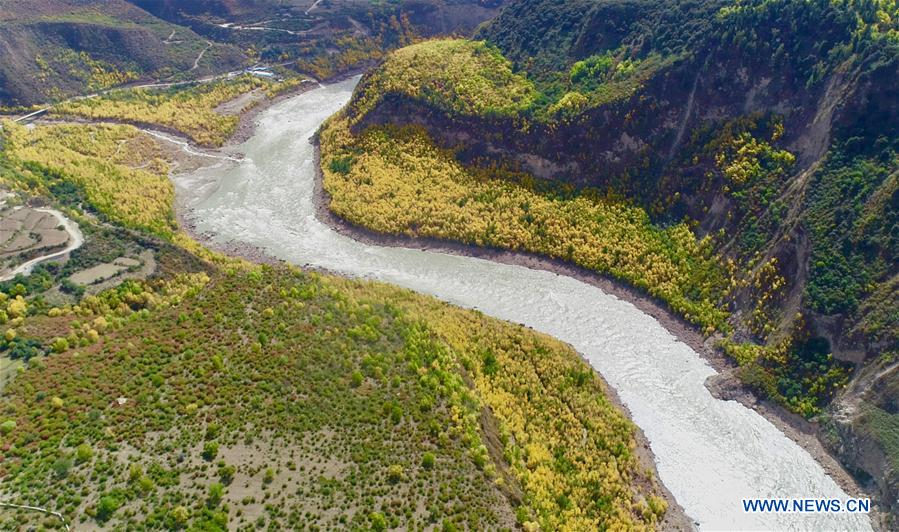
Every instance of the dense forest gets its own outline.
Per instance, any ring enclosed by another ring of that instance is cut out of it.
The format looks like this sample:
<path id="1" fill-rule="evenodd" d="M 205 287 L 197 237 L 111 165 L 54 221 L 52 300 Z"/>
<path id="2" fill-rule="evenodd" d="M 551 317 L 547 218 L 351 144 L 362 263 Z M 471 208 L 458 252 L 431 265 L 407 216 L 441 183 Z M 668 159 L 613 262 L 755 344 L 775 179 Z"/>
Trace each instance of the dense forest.
<path id="1" fill-rule="evenodd" d="M 327 125 L 322 135 L 324 181 L 335 212 L 349 220 L 385 233 L 444 238 L 477 245 L 531 252 L 564 259 L 645 290 L 709 336 L 709 342 L 732 359 L 745 386 L 818 424 L 821 437 L 863 481 L 893 501 L 899 463 L 895 442 L 899 421 L 883 390 L 894 390 L 899 338 L 897 207 L 899 164 L 899 16 L 895 1 L 581 1 L 515 1 L 479 30 L 474 41 L 426 41 L 395 52 L 379 68 L 364 77 L 348 111 Z M 846 441 L 868 441 L 863 452 L 850 451 Z"/>

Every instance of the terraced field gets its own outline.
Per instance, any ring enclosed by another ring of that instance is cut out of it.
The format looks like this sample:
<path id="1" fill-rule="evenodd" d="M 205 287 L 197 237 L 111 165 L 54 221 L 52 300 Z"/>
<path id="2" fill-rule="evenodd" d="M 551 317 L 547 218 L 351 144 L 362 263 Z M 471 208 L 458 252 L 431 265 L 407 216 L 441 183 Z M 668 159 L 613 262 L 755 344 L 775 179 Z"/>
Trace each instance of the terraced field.
<path id="1" fill-rule="evenodd" d="M 58 214 L 48 210 L 40 210 L 27 207 L 7 207 L 0 211 L 0 280 L 10 279 L 18 273 L 28 272 L 31 266 L 39 262 L 62 255 L 76 244 L 80 245 L 76 237 L 62 224 Z"/>

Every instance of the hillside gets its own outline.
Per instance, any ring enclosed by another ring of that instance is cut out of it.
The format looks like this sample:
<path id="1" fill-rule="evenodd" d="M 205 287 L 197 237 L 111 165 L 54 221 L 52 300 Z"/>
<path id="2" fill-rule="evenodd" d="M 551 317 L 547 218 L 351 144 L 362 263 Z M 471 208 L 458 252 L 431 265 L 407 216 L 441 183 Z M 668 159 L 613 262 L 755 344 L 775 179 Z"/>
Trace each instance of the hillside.
<path id="1" fill-rule="evenodd" d="M 282 3 L 271 0 L 248 0 L 167 2 L 131 0 L 29 0 L 6 3 L 0 10 L 0 50 L 4 59 L 0 64 L 0 107 L 27 106 L 95 92 L 134 82 L 171 82 L 200 79 L 213 74 L 222 74 L 260 62 L 325 80 L 374 63 L 387 51 L 427 36 L 470 33 L 477 25 L 495 15 L 501 2 L 470 0 L 413 0 L 397 3 L 360 3 L 347 1 Z"/>
<path id="2" fill-rule="evenodd" d="M 0 13 L 0 50 L 4 59 L 0 64 L 0 105 L 25 105 L 80 94 L 95 92 L 133 81 L 171 77 L 183 73 L 199 76 L 238 67 L 247 61 L 240 51 L 228 45 L 209 43 L 197 34 L 154 17 L 123 0 L 87 2 L 29 0 L 6 3 Z"/>
<path id="3" fill-rule="evenodd" d="M 0 143 L 0 179 L 10 205 L 50 204 L 78 223 L 86 241 L 65 260 L 39 265 L 31 274 L 0 283 L 0 367 L 0 492 L 3 502 L 41 507 L 45 511 L 0 508 L 0 526 L 5 530 L 56 529 L 64 521 L 74 528 L 231 530 L 320 528 L 333 529 L 441 528 L 446 530 L 544 527 L 656 529 L 664 522 L 682 523 L 676 507 L 671 509 L 638 433 L 595 372 L 570 347 L 547 336 L 397 288 L 280 266 L 261 266 L 207 251 L 180 230 L 173 213 L 174 193 L 168 174 L 176 163 L 170 150 L 133 126 L 118 124 L 46 124 L 28 128 L 4 121 Z M 162 110 L 177 104 L 161 99 Z"/>
<path id="4" fill-rule="evenodd" d="M 347 113 L 329 123 L 322 134 L 324 182 L 334 211 L 351 221 L 385 233 L 444 238 L 482 246 L 527 251 L 569 261 L 640 288 L 701 329 L 737 364 L 734 373 L 747 387 L 819 423 L 821 439 L 889 505 L 897 489 L 895 358 L 899 353 L 899 315 L 897 213 L 899 162 L 899 15 L 895 1 L 849 3 L 830 1 L 546 1 L 514 1 L 475 35 L 480 41 L 429 41 L 398 51 L 364 78 Z"/>

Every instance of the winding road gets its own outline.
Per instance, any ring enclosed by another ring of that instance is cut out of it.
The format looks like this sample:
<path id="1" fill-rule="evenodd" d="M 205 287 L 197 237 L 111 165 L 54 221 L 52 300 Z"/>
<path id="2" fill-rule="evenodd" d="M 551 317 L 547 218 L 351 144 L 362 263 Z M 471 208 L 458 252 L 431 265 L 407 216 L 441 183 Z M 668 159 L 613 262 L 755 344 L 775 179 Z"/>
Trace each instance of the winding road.
<path id="1" fill-rule="evenodd" d="M 6 281 L 13 278 L 18 274 L 26 275 L 30 274 L 34 267 L 43 262 L 61 257 L 80 247 L 84 242 L 83 236 L 77 224 L 65 216 L 60 212 L 52 209 L 40 208 L 35 209 L 35 211 L 47 213 L 55 217 L 66 230 L 69 235 L 69 241 L 64 249 L 40 256 L 25 262 L 18 266 L 10 272 L 4 275 L 0 276 L 0 281 Z"/>
<path id="2" fill-rule="evenodd" d="M 297 264 L 321 267 L 350 276 L 389 282 L 545 332 L 571 344 L 597 369 L 617 392 L 649 440 L 661 479 L 701 530 L 769 529 L 786 530 L 871 530 L 867 516 L 856 514 L 743 513 L 741 498 L 848 497 L 809 454 L 760 415 L 736 402 L 714 399 L 704 384 L 715 371 L 693 350 L 676 339 L 651 316 L 589 284 L 557 274 L 479 259 L 418 250 L 367 245 L 341 235 L 316 219 L 314 207 L 315 153 L 308 141 L 323 121 L 347 103 L 358 77 L 336 84 L 318 88 L 283 101 L 260 114 L 255 135 L 237 149 L 246 156 L 239 161 L 219 161 L 213 166 L 174 178 L 180 203 L 186 207 L 199 232 L 212 234 L 219 243 L 250 243 L 272 255 Z"/>

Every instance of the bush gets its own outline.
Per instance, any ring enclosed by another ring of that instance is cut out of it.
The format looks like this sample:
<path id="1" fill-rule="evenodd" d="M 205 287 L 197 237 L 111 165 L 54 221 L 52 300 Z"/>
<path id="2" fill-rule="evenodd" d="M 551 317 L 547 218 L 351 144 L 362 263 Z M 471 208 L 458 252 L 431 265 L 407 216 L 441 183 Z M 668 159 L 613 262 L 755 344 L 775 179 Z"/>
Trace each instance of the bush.
<path id="1" fill-rule="evenodd" d="M 221 481 L 225 484 L 230 484 L 233 480 L 236 470 L 235 466 L 231 465 L 221 465 L 218 470 L 218 474 Z"/>
<path id="2" fill-rule="evenodd" d="M 66 338 L 57 338 L 52 341 L 51 348 L 54 353 L 61 353 L 69 349 L 69 344 Z"/>
<path id="3" fill-rule="evenodd" d="M 16 422 L 12 420 L 5 420 L 0 426 L 0 434 L 7 435 L 14 431 L 16 427 Z"/>
<path id="4" fill-rule="evenodd" d="M 219 447 L 217 442 L 206 442 L 203 448 L 202 455 L 203 459 L 207 461 L 211 461 L 215 459 L 218 454 Z"/>
<path id="5" fill-rule="evenodd" d="M 383 531 L 387 529 L 387 523 L 386 519 L 384 515 L 378 512 L 374 512 L 370 514 L 370 519 L 372 530 L 377 531 Z"/>
<path id="6" fill-rule="evenodd" d="M 61 478 L 66 477 L 73 464 L 71 459 L 67 457 L 61 457 L 54 462 L 53 466 L 53 470 L 56 477 Z"/>
<path id="7" fill-rule="evenodd" d="M 224 493 L 224 488 L 222 484 L 218 482 L 215 482 L 209 485 L 208 492 L 207 503 L 208 507 L 213 508 L 217 506 L 221 501 L 223 497 Z"/>
<path id="8" fill-rule="evenodd" d="M 85 290 L 85 286 L 75 283 L 67 278 L 61 282 L 60 286 L 60 290 L 73 296 L 77 298 L 81 298 L 84 294 Z"/>
<path id="9" fill-rule="evenodd" d="M 176 525 L 181 526 L 187 523 L 190 516 L 189 510 L 184 506 L 179 505 L 172 510 L 171 515 L 172 519 Z"/>
<path id="10" fill-rule="evenodd" d="M 387 477 L 389 482 L 395 484 L 399 482 L 403 479 L 404 473 L 404 469 L 401 465 L 395 464 L 396 465 L 391 465 L 388 469 Z"/>
<path id="11" fill-rule="evenodd" d="M 426 452 L 422 457 L 422 467 L 429 470 L 434 468 L 436 458 L 434 454 L 430 452 Z"/>
<path id="12" fill-rule="evenodd" d="M 9 351 L 9 357 L 14 360 L 20 360 L 27 361 L 43 352 L 41 343 L 35 339 L 25 338 L 18 336 L 7 344 Z"/>
<path id="13" fill-rule="evenodd" d="M 96 519 L 100 522 L 105 522 L 111 517 L 113 513 L 119 509 L 123 502 L 115 495 L 106 495 L 101 497 L 97 506 Z"/>
<path id="14" fill-rule="evenodd" d="M 88 443 L 84 443 L 79 445 L 76 449 L 76 461 L 78 464 L 88 462 L 93 456 L 93 451 L 91 447 Z"/>
<path id="15" fill-rule="evenodd" d="M 138 487 L 141 492 L 145 494 L 151 493 L 155 488 L 155 483 L 151 477 L 144 475 L 139 479 L 138 483 Z"/>
<path id="16" fill-rule="evenodd" d="M 331 171 L 345 175 L 349 174 L 352 164 L 352 159 L 349 157 L 339 157 L 334 159 L 330 162 L 329 167 Z"/>

